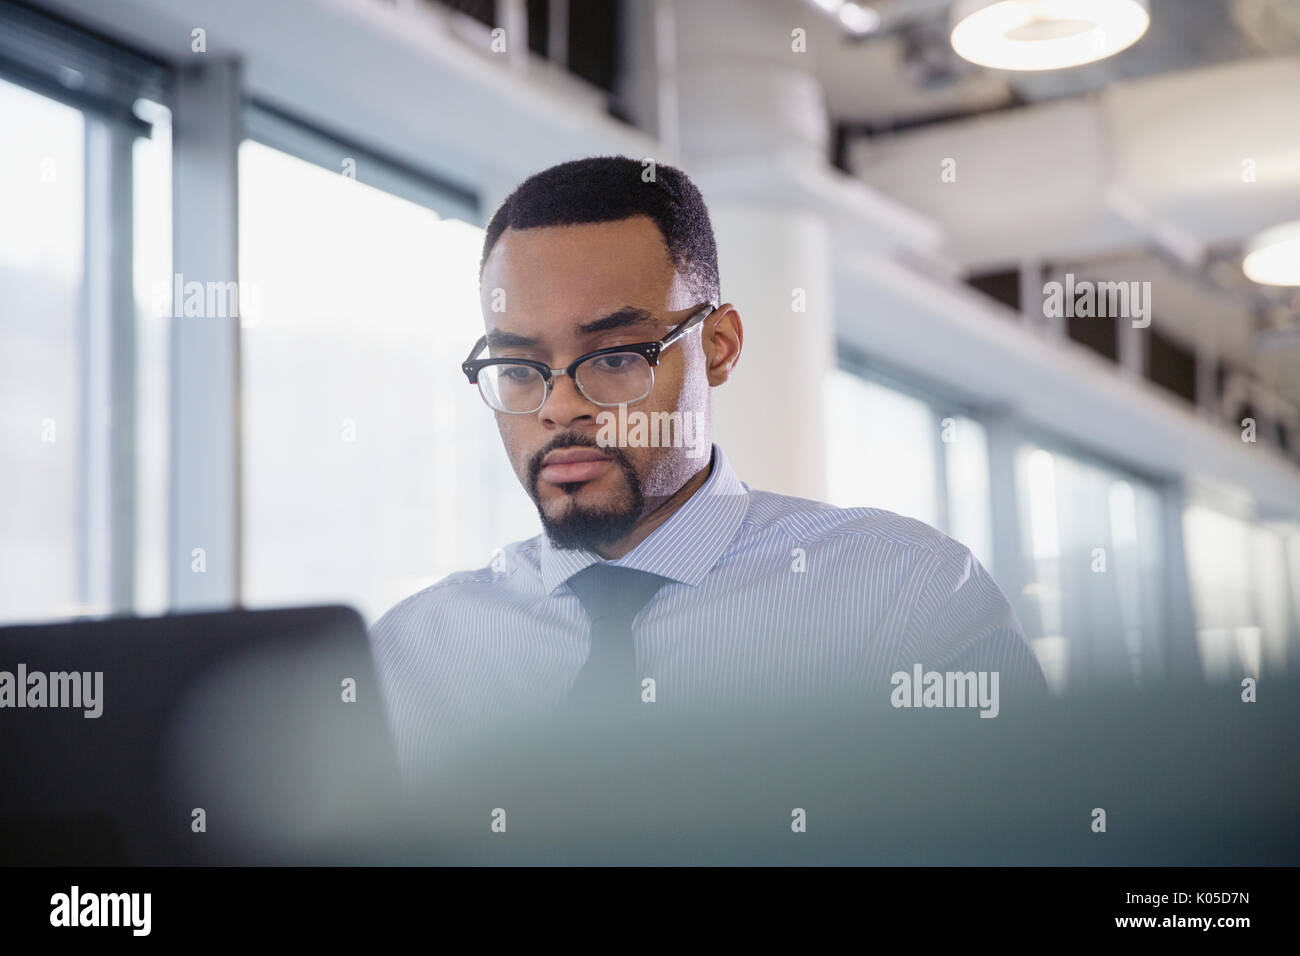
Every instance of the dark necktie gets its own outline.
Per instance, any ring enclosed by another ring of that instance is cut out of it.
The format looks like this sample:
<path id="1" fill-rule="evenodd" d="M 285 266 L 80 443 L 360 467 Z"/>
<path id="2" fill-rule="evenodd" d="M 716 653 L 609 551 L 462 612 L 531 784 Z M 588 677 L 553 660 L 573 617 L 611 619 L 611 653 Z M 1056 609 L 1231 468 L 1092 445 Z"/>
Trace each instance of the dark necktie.
<path id="1" fill-rule="evenodd" d="M 637 674 L 632 623 L 636 616 L 668 579 L 651 573 L 604 563 L 597 563 L 573 575 L 567 582 L 578 597 L 591 623 L 592 637 L 591 651 L 569 698 L 570 704 L 579 708 L 629 710 L 640 701 L 641 675 Z"/>

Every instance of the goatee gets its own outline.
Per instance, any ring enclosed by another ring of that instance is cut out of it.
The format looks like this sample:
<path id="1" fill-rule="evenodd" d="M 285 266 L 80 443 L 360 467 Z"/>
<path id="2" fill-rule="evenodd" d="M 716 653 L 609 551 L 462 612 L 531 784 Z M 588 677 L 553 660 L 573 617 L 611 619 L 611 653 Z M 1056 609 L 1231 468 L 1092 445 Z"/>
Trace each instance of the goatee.
<path id="1" fill-rule="evenodd" d="M 634 530 L 642 515 L 645 503 L 641 481 L 631 463 L 618 447 L 600 445 L 593 439 L 580 435 L 570 434 L 558 436 L 535 454 L 529 465 L 529 492 L 537 508 L 543 528 L 554 548 L 565 550 L 587 549 L 598 550 L 612 546 L 626 537 Z M 568 499 L 563 515 L 554 519 L 542 509 L 538 487 L 539 475 L 544 457 L 556 448 L 585 447 L 597 448 L 610 457 L 623 473 L 627 487 L 627 494 L 619 504 L 597 508 L 578 505 L 575 496 L 586 482 L 564 483 L 555 485 Z"/>

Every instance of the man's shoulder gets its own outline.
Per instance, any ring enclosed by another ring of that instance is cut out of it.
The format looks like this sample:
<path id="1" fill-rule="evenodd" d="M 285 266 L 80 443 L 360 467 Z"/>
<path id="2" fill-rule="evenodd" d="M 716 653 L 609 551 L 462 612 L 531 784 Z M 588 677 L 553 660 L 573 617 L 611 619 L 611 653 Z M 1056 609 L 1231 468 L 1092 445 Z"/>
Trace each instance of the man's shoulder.
<path id="1" fill-rule="evenodd" d="M 381 616 L 370 630 L 375 641 L 382 641 L 387 634 L 399 632 L 457 602 L 481 600 L 491 588 L 502 586 L 515 575 L 538 567 L 537 552 L 541 542 L 541 534 L 531 538 L 509 543 L 492 553 L 485 565 L 478 568 L 455 571 L 400 600 Z"/>
<path id="2" fill-rule="evenodd" d="M 871 542 L 878 550 L 932 557 L 941 560 L 965 557 L 969 550 L 961 543 L 922 521 L 880 508 L 866 507 L 841 507 L 825 502 L 765 491 L 750 490 L 751 503 L 744 523 L 751 534 L 785 536 L 807 543 L 831 547 L 850 547 L 859 542 Z"/>

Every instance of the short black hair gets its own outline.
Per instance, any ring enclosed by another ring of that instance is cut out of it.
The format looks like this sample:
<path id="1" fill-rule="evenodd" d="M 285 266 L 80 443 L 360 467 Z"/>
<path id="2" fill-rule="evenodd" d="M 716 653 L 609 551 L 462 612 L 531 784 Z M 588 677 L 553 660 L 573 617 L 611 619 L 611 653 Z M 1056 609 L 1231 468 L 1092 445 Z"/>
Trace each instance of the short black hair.
<path id="1" fill-rule="evenodd" d="M 715 239 L 708 210 L 699 191 L 683 171 L 668 165 L 639 161 L 623 156 L 601 156 L 569 161 L 552 166 L 525 179 L 498 207 L 487 226 L 480 265 L 480 274 L 493 247 L 506 228 L 521 229 L 551 226 L 612 222 L 639 215 L 651 217 L 662 234 L 669 256 L 700 300 L 721 304 Z"/>

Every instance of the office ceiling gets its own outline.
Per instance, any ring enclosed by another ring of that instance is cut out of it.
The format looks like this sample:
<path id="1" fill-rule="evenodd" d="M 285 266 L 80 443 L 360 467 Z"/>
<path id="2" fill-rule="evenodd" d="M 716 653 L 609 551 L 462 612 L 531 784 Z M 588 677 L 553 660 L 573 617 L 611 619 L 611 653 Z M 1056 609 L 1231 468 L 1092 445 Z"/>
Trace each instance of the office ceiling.
<path id="1" fill-rule="evenodd" d="M 884 129 L 949 119 L 956 115 L 1091 93 L 1117 82 L 1261 57 L 1300 54 L 1300 4 L 1293 0 L 1150 0 L 1151 27 L 1138 44 L 1107 60 L 1067 70 L 1014 74 L 985 70 L 959 58 L 948 42 L 950 0 L 880 0 L 875 5 L 882 13 L 882 29 L 876 34 L 856 39 L 841 29 L 830 17 L 809 17 L 808 32 L 818 43 L 808 66 L 824 87 L 829 109 L 837 121 Z M 794 9 L 811 7 L 809 0 L 784 0 Z"/>
<path id="2" fill-rule="evenodd" d="M 875 0 L 882 26 L 876 34 L 855 39 L 807 0 L 783 0 L 809 27 L 808 67 L 823 85 L 827 107 L 841 135 L 838 162 L 885 194 L 932 218 L 945 230 L 947 255 L 973 273 L 1038 262 L 1079 272 L 1105 270 L 1153 279 L 1160 325 L 1185 345 L 1211 340 L 1223 358 L 1254 373 L 1285 399 L 1300 406 L 1300 290 L 1256 286 L 1239 269 L 1244 244 L 1263 228 L 1300 217 L 1300 4 L 1294 0 L 1150 0 L 1151 29 L 1136 45 L 1105 61 L 1067 70 L 1016 74 L 979 68 L 954 54 L 949 43 L 949 0 Z M 936 170 L 946 156 L 958 159 L 959 182 L 940 189 Z"/>

